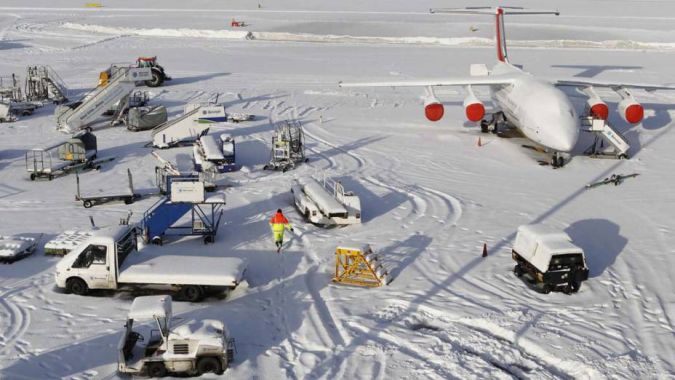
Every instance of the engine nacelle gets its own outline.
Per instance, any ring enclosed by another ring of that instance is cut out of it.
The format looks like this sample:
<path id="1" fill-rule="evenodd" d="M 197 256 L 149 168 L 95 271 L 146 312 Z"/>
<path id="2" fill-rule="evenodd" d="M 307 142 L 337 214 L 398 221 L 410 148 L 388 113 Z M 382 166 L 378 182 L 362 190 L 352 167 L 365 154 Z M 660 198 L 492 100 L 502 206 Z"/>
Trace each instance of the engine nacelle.
<path id="1" fill-rule="evenodd" d="M 443 117 L 444 113 L 444 106 L 436 97 L 432 96 L 428 96 L 425 100 L 424 107 L 425 115 L 428 120 L 434 122 L 439 121 Z"/>
<path id="2" fill-rule="evenodd" d="M 586 102 L 588 114 L 596 118 L 607 120 L 609 112 L 608 105 L 598 97 L 591 97 Z"/>
<path id="3" fill-rule="evenodd" d="M 471 92 L 463 101 L 463 105 L 465 110 L 465 114 L 467 119 L 472 122 L 477 122 L 482 120 L 485 114 L 485 108 L 482 102 L 475 97 Z"/>
<path id="4" fill-rule="evenodd" d="M 636 124 L 642 121 L 644 116 L 644 110 L 643 106 L 639 103 L 631 96 L 622 99 L 618 104 L 619 111 L 623 119 L 629 123 Z"/>

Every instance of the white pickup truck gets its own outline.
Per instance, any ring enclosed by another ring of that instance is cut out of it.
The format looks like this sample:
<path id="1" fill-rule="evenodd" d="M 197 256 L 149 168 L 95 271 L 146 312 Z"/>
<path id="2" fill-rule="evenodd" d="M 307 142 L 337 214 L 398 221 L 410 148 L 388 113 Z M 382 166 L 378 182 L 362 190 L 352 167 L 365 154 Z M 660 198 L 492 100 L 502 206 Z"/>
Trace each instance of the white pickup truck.
<path id="1" fill-rule="evenodd" d="M 128 226 L 118 226 L 92 236 L 67 254 L 56 266 L 56 286 L 74 294 L 85 295 L 92 289 L 131 290 L 139 288 L 178 291 L 180 298 L 193 302 L 201 300 L 209 291 L 223 291 L 235 288 L 242 280 L 246 265 L 244 260 L 237 258 L 208 257 L 169 253 L 166 247 L 146 247 L 138 252 L 135 228 Z"/>

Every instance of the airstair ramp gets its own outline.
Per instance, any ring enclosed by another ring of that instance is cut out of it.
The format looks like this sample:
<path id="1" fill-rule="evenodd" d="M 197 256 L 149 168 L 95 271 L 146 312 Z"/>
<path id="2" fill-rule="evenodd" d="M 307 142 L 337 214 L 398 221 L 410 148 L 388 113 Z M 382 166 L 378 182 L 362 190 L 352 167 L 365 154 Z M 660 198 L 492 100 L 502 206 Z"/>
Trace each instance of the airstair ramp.
<path id="1" fill-rule="evenodd" d="M 148 68 L 128 68 L 124 75 L 117 75 L 106 85 L 100 86 L 85 96 L 81 104 L 73 108 L 68 109 L 57 116 L 57 129 L 61 131 L 71 133 L 89 126 L 114 104 L 130 93 L 135 87 L 135 81 L 142 80 L 151 74 Z"/>
<path id="2" fill-rule="evenodd" d="M 581 118 L 581 125 L 584 131 L 592 133 L 596 136 L 594 143 L 586 152 L 588 154 L 592 156 L 614 156 L 621 159 L 623 158 L 627 158 L 627 153 L 630 148 L 629 142 L 604 119 L 603 119 L 590 116 Z M 599 139 L 603 140 L 610 144 L 613 149 L 614 150 L 609 152 L 605 151 Z"/>
<path id="3" fill-rule="evenodd" d="M 192 209 L 192 204 L 188 203 L 172 203 L 168 197 L 162 197 L 159 201 L 154 204 L 151 208 L 146 211 L 143 218 L 143 223 L 146 230 L 146 235 L 149 240 L 152 240 L 163 235 L 166 231 L 183 217 L 187 213 Z"/>
<path id="4" fill-rule="evenodd" d="M 197 107 L 176 118 L 161 124 L 152 130 L 153 146 L 161 148 L 167 148 L 177 144 L 187 139 L 196 137 L 203 133 L 204 129 L 208 129 L 207 125 L 203 125 L 198 123 L 194 120 L 201 108 Z"/>

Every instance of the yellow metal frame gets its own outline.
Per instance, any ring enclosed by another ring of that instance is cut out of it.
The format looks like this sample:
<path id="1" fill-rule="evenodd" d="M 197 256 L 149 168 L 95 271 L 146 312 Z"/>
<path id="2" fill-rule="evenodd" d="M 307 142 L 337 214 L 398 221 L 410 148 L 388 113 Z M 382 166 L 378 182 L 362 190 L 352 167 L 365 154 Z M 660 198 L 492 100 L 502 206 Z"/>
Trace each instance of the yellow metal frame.
<path id="1" fill-rule="evenodd" d="M 365 256 L 373 251 L 365 252 L 364 251 L 338 247 L 335 252 L 336 258 L 335 276 L 332 281 L 334 282 L 353 285 L 371 287 L 378 287 L 382 285 L 382 281 L 378 276 L 375 268 L 366 260 Z"/>

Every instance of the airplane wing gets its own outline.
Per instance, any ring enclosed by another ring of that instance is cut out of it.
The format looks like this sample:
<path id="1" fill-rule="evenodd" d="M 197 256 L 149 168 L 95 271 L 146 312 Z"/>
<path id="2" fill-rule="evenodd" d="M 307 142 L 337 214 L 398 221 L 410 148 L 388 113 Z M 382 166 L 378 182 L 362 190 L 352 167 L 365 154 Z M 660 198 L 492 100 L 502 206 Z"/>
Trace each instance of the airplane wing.
<path id="1" fill-rule="evenodd" d="M 570 80 L 559 80 L 553 81 L 554 85 L 562 87 L 602 87 L 614 89 L 625 88 L 632 88 L 643 89 L 648 91 L 663 90 L 675 90 L 675 85 L 667 86 L 669 85 L 655 85 L 649 84 L 627 83 L 606 82 L 600 81 L 592 81 L 574 79 Z"/>
<path id="2" fill-rule="evenodd" d="M 485 85 L 506 85 L 510 84 L 514 81 L 510 76 L 490 75 L 485 76 L 445 78 L 433 79 L 425 79 L 405 81 L 377 82 L 358 82 L 354 83 L 350 82 L 340 82 L 337 84 L 341 87 L 424 87 L 447 86 Z"/>

